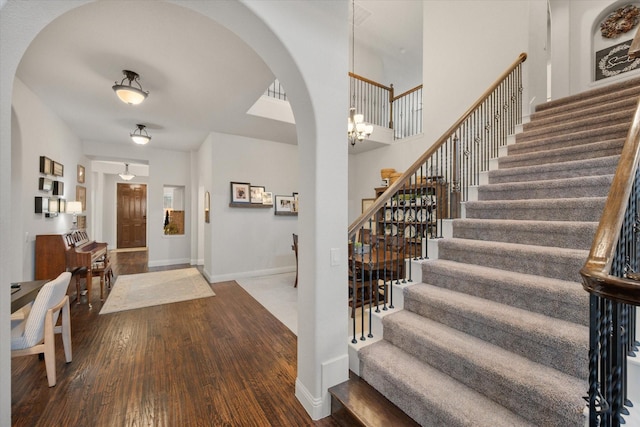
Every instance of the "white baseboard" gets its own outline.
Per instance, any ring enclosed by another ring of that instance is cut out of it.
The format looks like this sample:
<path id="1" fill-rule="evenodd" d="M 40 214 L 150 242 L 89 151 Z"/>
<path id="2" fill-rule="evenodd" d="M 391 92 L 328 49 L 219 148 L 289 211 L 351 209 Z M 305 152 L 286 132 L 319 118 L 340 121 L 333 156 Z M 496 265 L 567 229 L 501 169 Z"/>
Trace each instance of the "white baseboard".
<path id="1" fill-rule="evenodd" d="M 321 364 L 321 384 L 322 396 L 318 397 L 314 396 L 297 377 L 295 387 L 295 393 L 296 397 L 301 403 L 307 412 L 314 421 L 331 415 L 331 398 L 328 389 L 349 379 L 349 358 L 347 353 L 343 355 L 327 361 Z"/>
<path id="2" fill-rule="evenodd" d="M 161 260 L 149 261 L 148 264 L 149 267 L 159 267 L 175 265 L 180 264 L 187 264 L 192 265 L 191 261 L 188 257 L 183 259 L 175 259 Z"/>

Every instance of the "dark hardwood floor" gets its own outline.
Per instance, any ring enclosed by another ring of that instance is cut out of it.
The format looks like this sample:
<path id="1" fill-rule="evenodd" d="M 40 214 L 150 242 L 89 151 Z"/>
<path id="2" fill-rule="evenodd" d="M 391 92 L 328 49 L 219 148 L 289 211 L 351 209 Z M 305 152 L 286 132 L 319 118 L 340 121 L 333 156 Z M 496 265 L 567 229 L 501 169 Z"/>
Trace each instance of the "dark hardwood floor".
<path id="1" fill-rule="evenodd" d="M 60 336 L 56 342 L 57 385 L 50 389 L 47 384 L 44 362 L 33 356 L 12 359 L 12 426 L 315 426 L 338 426 L 331 418 L 313 422 L 294 395 L 297 343 L 296 336 L 234 282 L 213 283 L 214 297 L 103 315 L 98 314 L 102 306 L 99 290 L 92 292 L 93 309 L 89 309 L 84 296 L 81 304 L 71 306 L 72 321 L 73 361 L 65 365 Z M 115 275 L 160 270 L 147 268 L 147 251 L 113 253 L 112 258 Z"/>

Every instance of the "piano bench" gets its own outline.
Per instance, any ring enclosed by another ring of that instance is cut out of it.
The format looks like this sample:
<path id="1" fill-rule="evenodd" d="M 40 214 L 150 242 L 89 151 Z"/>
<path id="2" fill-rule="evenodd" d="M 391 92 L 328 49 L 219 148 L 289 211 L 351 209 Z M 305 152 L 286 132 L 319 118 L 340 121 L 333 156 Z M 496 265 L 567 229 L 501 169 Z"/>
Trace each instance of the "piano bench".
<path id="1" fill-rule="evenodd" d="M 113 276 L 111 265 L 107 260 L 105 263 L 104 267 L 101 267 L 92 269 L 92 273 L 93 277 L 100 276 L 100 283 L 101 293 L 100 295 L 101 301 L 104 301 L 104 291 L 105 283 L 107 284 L 107 288 L 111 290 L 111 279 Z"/>

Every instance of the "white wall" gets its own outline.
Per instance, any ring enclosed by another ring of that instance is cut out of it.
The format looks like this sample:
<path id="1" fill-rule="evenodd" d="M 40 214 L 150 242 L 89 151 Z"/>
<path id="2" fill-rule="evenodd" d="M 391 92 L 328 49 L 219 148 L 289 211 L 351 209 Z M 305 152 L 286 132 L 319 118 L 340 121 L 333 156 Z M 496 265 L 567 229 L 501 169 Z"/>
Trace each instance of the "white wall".
<path id="1" fill-rule="evenodd" d="M 544 43 L 546 32 L 546 2 L 542 0 L 507 2 L 499 0 L 489 1 L 433 1 L 423 2 L 423 39 L 424 135 L 399 140 L 390 146 L 371 151 L 349 156 L 349 220 L 354 220 L 360 214 L 362 198 L 374 197 L 374 187 L 380 184 L 380 168 L 394 168 L 401 173 L 425 151 L 469 108 L 509 65 L 515 61 L 520 53 L 526 52 L 530 55 L 525 65 L 526 72 L 523 77 L 531 76 L 533 85 L 525 83 L 524 100 L 538 96 L 544 98 L 545 80 L 538 77 L 546 74 L 546 53 Z M 452 21 L 442 17 L 455 17 L 456 31 L 452 31 Z M 537 21 L 530 21 L 533 15 L 537 17 Z"/>
<path id="2" fill-rule="evenodd" d="M 621 6 L 639 3 L 625 0 L 596 0 L 586 1 L 550 0 L 551 15 L 552 61 L 552 77 L 551 82 L 553 99 L 582 92 L 588 89 L 635 77 L 640 74 L 639 69 L 595 82 L 593 77 L 594 63 L 594 33 L 598 31 L 598 26 L 601 20 L 610 12 Z M 600 41 L 600 45 L 613 45 L 632 38 L 635 34 L 636 29 L 616 39 L 609 41 Z"/>
<path id="3" fill-rule="evenodd" d="M 191 162 L 191 155 L 187 152 L 157 149 L 150 145 L 138 146 L 131 144 L 104 144 L 84 141 L 82 149 L 86 155 L 93 158 L 112 159 L 137 159 L 149 165 L 149 176 L 146 180 L 142 177 L 136 177 L 131 182 L 147 183 L 147 245 L 149 249 L 149 267 L 186 263 L 190 263 L 193 258 L 191 242 L 192 236 L 192 184 L 191 170 L 194 166 Z M 163 230 L 163 197 L 164 185 L 185 186 L 185 235 L 165 236 Z M 111 247 L 116 247 L 115 212 L 116 200 L 115 196 L 117 175 L 104 174 L 104 195 L 100 201 L 104 222 L 103 237 L 109 242 Z"/>
<path id="4" fill-rule="evenodd" d="M 12 223 L 12 261 L 10 271 L 10 281 L 33 280 L 35 272 L 34 252 L 35 248 L 35 236 L 39 234 L 61 234 L 69 231 L 72 225 L 72 215 L 60 214 L 56 217 L 47 218 L 42 214 L 34 213 L 34 196 L 53 197 L 51 192 L 38 191 L 38 178 L 46 176 L 39 173 L 39 156 L 48 157 L 64 166 L 64 177 L 47 177 L 64 183 L 64 194 L 59 197 L 68 201 L 75 200 L 75 193 L 78 163 L 88 167 L 88 161 L 83 155 L 80 141 L 51 109 L 43 103 L 29 88 L 16 78 L 14 86 L 13 107 L 13 121 L 15 128 L 11 141 L 14 184 L 12 188 L 11 216 L 17 220 Z M 91 185 L 91 177 L 87 174 L 85 186 Z M 86 215 L 92 215 L 89 207 Z"/>
<path id="5" fill-rule="evenodd" d="M 229 207 L 230 197 L 230 182 L 243 182 L 264 187 L 275 195 L 290 195 L 294 192 L 299 192 L 299 183 L 298 146 L 217 133 L 210 134 L 211 148 L 201 149 L 210 153 L 209 166 L 212 171 L 211 180 L 203 184 L 211 192 L 211 223 L 207 225 L 211 228 L 212 238 L 212 250 L 209 258 L 204 261 L 211 281 L 230 280 L 234 278 L 270 274 L 295 270 L 295 256 L 291 249 L 292 233 L 298 233 L 298 216 L 274 216 L 274 208 L 241 208 Z"/>

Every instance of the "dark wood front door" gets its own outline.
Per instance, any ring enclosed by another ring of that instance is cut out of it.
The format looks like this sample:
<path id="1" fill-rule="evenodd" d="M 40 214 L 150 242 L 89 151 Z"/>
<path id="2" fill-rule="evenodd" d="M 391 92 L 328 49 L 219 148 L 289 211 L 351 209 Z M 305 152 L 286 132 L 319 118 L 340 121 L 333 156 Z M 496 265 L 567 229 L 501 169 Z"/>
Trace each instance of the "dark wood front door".
<path id="1" fill-rule="evenodd" d="M 146 218 L 147 214 L 146 201 L 146 185 L 142 184 L 131 184 L 117 183 L 117 248 L 125 248 L 146 247 Z"/>

